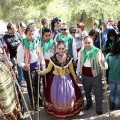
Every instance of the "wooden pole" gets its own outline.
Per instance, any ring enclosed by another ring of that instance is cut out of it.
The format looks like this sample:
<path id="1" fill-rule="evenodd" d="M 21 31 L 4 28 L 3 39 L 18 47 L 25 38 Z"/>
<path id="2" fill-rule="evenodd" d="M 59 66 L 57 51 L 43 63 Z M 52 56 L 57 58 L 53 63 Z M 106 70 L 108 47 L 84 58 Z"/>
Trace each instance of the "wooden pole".
<path id="1" fill-rule="evenodd" d="M 39 95 L 40 89 L 40 85 L 39 87 L 40 83 L 40 75 L 38 73 L 38 107 L 37 105 L 38 109 L 38 120 L 39 120 L 40 116 L 39 111 L 39 99 L 40 93 Z M 39 71 L 40 69 L 40 62 L 39 64 Z"/>
<path id="2" fill-rule="evenodd" d="M 18 87 L 23 100 L 26 107 L 27 111 L 29 114 L 30 120 L 32 120 L 32 118 L 29 110 L 27 106 L 27 104 L 24 97 L 22 93 L 19 85 L 17 80 L 16 79 L 16 83 Z"/>
<path id="3" fill-rule="evenodd" d="M 107 106 L 109 116 L 110 118 L 110 110 L 109 103 L 107 90 L 106 86 L 106 82 L 105 71 L 104 67 L 102 66 L 103 67 L 102 72 L 102 79 L 104 80 L 105 94 L 106 98 Z M 99 34 L 100 42 L 101 56 L 101 61 L 102 59 L 102 42 L 101 35 L 101 31 L 99 29 Z"/>
<path id="4" fill-rule="evenodd" d="M 33 92 L 32 82 L 31 73 L 30 75 L 30 70 L 29 68 L 28 72 L 30 83 L 31 92 L 32 96 L 32 101 L 34 112 L 35 114 L 35 105 Z M 24 45 L 24 50 L 26 62 L 25 64 L 28 65 L 28 58 L 25 46 Z"/>

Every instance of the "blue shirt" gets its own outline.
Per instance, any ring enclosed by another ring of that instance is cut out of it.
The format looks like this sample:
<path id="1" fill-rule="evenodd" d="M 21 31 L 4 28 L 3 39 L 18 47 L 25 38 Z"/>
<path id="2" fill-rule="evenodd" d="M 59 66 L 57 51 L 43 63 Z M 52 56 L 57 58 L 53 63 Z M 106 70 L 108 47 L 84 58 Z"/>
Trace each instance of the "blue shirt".
<path id="1" fill-rule="evenodd" d="M 110 29 L 111 30 L 113 28 L 107 28 L 107 29 L 103 31 L 102 36 L 102 37 L 103 46 L 107 46 L 106 45 L 107 39 L 108 41 L 107 35 Z"/>
<path id="2" fill-rule="evenodd" d="M 100 40 L 99 39 L 94 42 L 94 46 L 100 49 Z"/>

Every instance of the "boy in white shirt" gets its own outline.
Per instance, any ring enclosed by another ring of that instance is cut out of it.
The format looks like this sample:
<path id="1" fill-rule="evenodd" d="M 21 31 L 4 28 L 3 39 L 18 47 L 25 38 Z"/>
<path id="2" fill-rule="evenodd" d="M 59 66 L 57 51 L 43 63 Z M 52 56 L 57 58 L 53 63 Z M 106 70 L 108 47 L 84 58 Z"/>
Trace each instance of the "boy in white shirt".
<path id="1" fill-rule="evenodd" d="M 45 63 L 43 55 L 41 51 L 40 44 L 38 40 L 34 39 L 34 29 L 30 28 L 26 28 L 25 32 L 26 36 L 26 38 L 24 38 L 22 42 L 19 46 L 17 50 L 17 62 L 20 67 L 23 68 L 23 71 L 25 79 L 27 83 L 27 88 L 30 100 L 31 100 L 31 105 L 35 104 L 35 108 L 37 109 L 37 95 L 38 95 L 37 93 L 38 89 L 37 91 L 38 85 L 37 86 L 38 82 L 38 76 L 36 70 L 40 69 L 38 67 L 40 63 L 42 71 L 44 68 L 45 70 Z M 32 79 L 32 87 L 31 89 L 30 81 L 29 77 L 28 70 L 30 70 L 30 74 Z M 42 99 L 40 99 L 40 102 L 42 102 Z M 32 99 L 33 97 L 34 99 L 34 100 Z M 33 91 L 30 90 L 32 89 Z M 33 92 L 33 96 L 32 94 Z"/>

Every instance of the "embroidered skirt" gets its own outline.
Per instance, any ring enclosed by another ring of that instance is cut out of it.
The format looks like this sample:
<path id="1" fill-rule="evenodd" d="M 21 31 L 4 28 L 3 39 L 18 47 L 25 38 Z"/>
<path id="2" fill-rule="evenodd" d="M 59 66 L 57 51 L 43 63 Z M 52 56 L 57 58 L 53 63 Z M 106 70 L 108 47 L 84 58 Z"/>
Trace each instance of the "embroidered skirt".
<path id="1" fill-rule="evenodd" d="M 83 109 L 83 98 L 81 94 L 81 92 L 79 88 L 73 79 L 71 75 L 65 75 L 64 79 L 63 77 L 62 79 L 59 75 L 57 76 L 53 74 L 52 73 L 50 77 L 49 77 L 47 86 L 45 92 L 45 105 L 44 107 L 46 112 L 50 115 L 52 115 L 56 117 L 57 118 L 63 119 L 66 118 L 70 118 L 80 113 Z"/>

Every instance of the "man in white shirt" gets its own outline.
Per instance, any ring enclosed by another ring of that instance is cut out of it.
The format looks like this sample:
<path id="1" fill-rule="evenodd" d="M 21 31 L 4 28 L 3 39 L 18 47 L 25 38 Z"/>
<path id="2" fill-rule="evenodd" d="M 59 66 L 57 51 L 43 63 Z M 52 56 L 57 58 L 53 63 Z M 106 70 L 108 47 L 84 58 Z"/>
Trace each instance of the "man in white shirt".
<path id="1" fill-rule="evenodd" d="M 105 61 L 103 54 L 102 54 L 100 49 L 95 47 L 93 44 L 93 39 L 88 36 L 84 38 L 84 47 L 78 54 L 78 60 L 77 71 L 76 71 L 78 76 L 81 75 L 82 79 L 82 81 L 85 92 L 86 99 L 87 103 L 84 109 L 87 110 L 92 106 L 92 101 L 91 94 L 92 88 L 93 88 L 95 96 L 96 106 L 96 113 L 99 115 L 103 114 L 102 113 L 102 79 L 101 68 L 103 69 L 108 67 L 106 62 Z"/>
<path id="2" fill-rule="evenodd" d="M 53 39 L 51 39 L 51 33 L 50 29 L 44 29 L 43 33 L 43 37 L 41 43 L 42 50 L 46 65 L 46 67 L 47 67 L 49 63 L 50 57 L 52 57 L 56 51 L 55 43 Z M 49 75 L 51 74 L 51 70 L 50 72 L 46 74 L 46 79 L 48 82 Z M 45 91 L 45 81 L 43 78 L 43 88 Z"/>
<path id="3" fill-rule="evenodd" d="M 48 65 L 50 57 L 52 57 L 54 54 L 56 50 L 55 45 L 55 43 L 53 39 L 51 39 L 51 33 L 50 29 L 44 29 L 43 33 L 43 37 L 42 40 L 41 45 L 43 52 L 44 58 L 46 63 L 46 67 Z"/>

